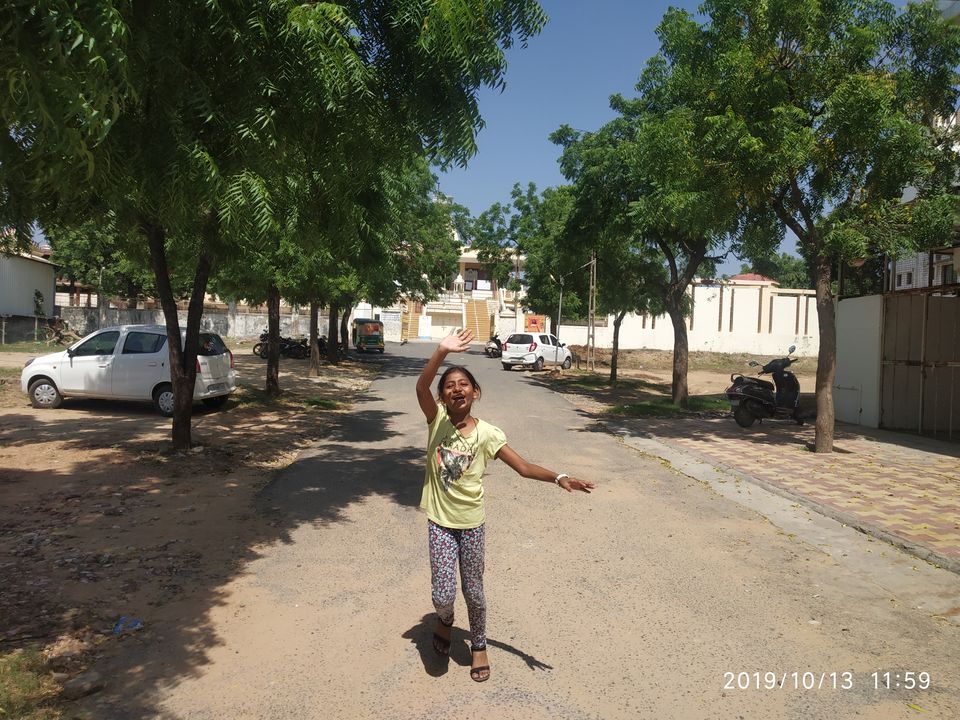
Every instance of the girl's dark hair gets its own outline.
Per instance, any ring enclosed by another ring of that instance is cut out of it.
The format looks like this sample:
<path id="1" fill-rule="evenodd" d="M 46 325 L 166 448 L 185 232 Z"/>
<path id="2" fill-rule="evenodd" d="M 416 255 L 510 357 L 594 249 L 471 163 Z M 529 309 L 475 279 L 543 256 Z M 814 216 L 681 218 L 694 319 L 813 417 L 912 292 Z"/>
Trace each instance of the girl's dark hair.
<path id="1" fill-rule="evenodd" d="M 460 366 L 451 366 L 444 371 L 440 377 L 437 387 L 438 392 L 438 396 L 442 394 L 443 387 L 448 377 L 451 373 L 458 372 L 462 373 L 470 382 L 473 387 L 478 393 L 478 399 L 481 392 L 480 386 L 473 375 L 466 367 Z"/>

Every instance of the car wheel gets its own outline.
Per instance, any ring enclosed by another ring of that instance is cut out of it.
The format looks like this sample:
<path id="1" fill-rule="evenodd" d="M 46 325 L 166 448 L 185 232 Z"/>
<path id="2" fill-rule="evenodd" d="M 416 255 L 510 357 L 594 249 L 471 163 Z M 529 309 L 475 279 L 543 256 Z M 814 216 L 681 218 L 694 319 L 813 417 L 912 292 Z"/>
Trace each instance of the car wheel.
<path id="1" fill-rule="evenodd" d="M 544 360 L 542 356 L 539 356 L 536 360 L 532 367 L 536 371 L 542 371 L 544 367 Z"/>
<path id="2" fill-rule="evenodd" d="M 502 370 L 507 371 L 511 370 L 512 366 L 510 364 L 506 363 L 502 363 Z"/>
<path id="3" fill-rule="evenodd" d="M 385 348 L 379 348 L 378 351 L 380 354 L 384 353 Z"/>
<path id="4" fill-rule="evenodd" d="M 228 395 L 222 395 L 208 398 L 204 398 L 202 401 L 204 405 L 208 407 L 213 409 L 217 409 L 223 407 L 228 399 Z"/>
<path id="5" fill-rule="evenodd" d="M 165 417 L 172 417 L 174 410 L 174 393 L 170 384 L 162 384 L 154 392 L 153 397 L 155 409 L 159 413 Z"/>
<path id="6" fill-rule="evenodd" d="M 755 423 L 756 418 L 748 409 L 741 405 L 734 410 L 734 419 L 739 426 L 745 428 L 751 427 Z"/>
<path id="7" fill-rule="evenodd" d="M 33 381 L 29 387 L 29 395 L 32 406 L 41 409 L 54 409 L 59 407 L 62 402 L 62 397 L 54 383 L 51 380 L 44 378 Z"/>
<path id="8" fill-rule="evenodd" d="M 565 358 L 561 366 L 564 370 L 567 370 L 571 368 L 572 364 L 572 359 L 569 355 L 567 358 Z"/>

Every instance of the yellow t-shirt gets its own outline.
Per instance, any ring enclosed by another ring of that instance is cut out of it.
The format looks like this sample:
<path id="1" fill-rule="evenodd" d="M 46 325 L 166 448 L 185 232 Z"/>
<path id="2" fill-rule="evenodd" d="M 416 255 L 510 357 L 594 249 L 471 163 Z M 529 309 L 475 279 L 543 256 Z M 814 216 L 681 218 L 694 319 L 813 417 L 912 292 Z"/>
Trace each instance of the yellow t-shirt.
<path id="1" fill-rule="evenodd" d="M 486 465 L 506 443 L 505 435 L 500 429 L 478 419 L 474 431 L 464 437 L 450 420 L 444 404 L 438 404 L 438 412 L 429 428 L 425 478 L 420 507 L 424 509 L 429 519 L 441 526 L 456 529 L 468 529 L 480 526 L 484 521 L 483 491 L 482 478 Z"/>

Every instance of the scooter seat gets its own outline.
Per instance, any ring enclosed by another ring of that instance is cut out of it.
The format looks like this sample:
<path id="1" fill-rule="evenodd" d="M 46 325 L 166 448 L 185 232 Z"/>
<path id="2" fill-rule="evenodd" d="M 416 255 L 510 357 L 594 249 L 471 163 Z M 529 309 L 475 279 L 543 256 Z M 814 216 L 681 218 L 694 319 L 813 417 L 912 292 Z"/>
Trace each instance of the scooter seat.
<path id="1" fill-rule="evenodd" d="M 745 379 L 749 384 L 758 386 L 773 391 L 775 388 L 774 383 L 760 378 L 753 377 L 745 378 Z"/>

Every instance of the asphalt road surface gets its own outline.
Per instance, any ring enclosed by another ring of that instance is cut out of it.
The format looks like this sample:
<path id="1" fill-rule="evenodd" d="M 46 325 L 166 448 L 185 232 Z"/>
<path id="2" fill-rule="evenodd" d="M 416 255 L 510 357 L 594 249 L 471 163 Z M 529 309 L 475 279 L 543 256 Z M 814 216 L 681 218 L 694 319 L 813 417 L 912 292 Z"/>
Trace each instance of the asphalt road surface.
<path id="1" fill-rule="evenodd" d="M 960 718 L 960 627 L 912 606 L 754 512 L 621 443 L 523 371 L 503 372 L 499 363 L 474 352 L 459 358 L 474 371 L 484 390 L 474 414 L 504 429 L 511 446 L 531 461 L 599 483 L 593 495 L 567 494 L 556 486 L 517 477 L 504 463 L 492 463 L 486 476 L 487 526 L 486 584 L 491 680 L 480 685 L 470 680 L 465 606 L 459 596 L 451 658 L 441 663 L 433 654 L 426 520 L 419 508 L 426 429 L 413 392 L 415 379 L 433 345 L 389 346 L 381 376 L 332 438 L 310 448 L 265 491 L 263 508 L 292 519 L 288 542 L 264 547 L 239 578 L 232 580 L 208 615 L 219 644 L 199 649 L 194 672 L 171 679 L 156 701 L 159 716 L 182 719 L 243 718 L 565 718 Z"/>

